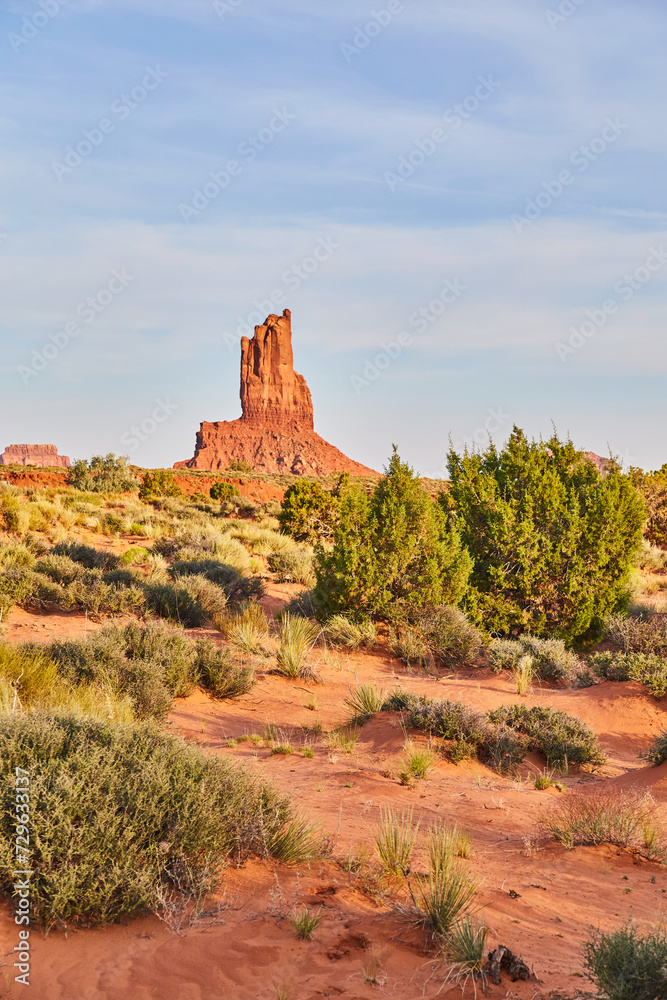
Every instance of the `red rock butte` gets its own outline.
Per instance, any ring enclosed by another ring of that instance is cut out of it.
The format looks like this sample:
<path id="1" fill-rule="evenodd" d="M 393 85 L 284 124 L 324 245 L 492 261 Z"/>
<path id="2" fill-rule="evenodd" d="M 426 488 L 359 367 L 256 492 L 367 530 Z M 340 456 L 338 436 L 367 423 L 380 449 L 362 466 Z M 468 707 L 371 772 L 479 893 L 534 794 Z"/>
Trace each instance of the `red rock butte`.
<path id="1" fill-rule="evenodd" d="M 270 314 L 263 325 L 255 327 L 254 338 L 241 338 L 241 366 L 240 393 L 242 416 L 234 421 L 202 422 L 196 438 L 195 456 L 190 460 L 176 463 L 174 467 L 207 470 L 224 470 L 234 461 L 244 461 L 261 472 L 321 476 L 345 471 L 357 475 L 377 475 L 372 470 L 350 459 L 314 432 L 312 397 L 304 377 L 293 369 L 291 314 L 286 308 L 281 317 Z"/>
<path id="2" fill-rule="evenodd" d="M 16 464 L 26 466 L 49 467 L 70 467 L 70 459 L 66 456 L 59 455 L 57 447 L 51 444 L 19 444 L 8 446 L 0 456 L 0 465 L 7 465 Z"/>

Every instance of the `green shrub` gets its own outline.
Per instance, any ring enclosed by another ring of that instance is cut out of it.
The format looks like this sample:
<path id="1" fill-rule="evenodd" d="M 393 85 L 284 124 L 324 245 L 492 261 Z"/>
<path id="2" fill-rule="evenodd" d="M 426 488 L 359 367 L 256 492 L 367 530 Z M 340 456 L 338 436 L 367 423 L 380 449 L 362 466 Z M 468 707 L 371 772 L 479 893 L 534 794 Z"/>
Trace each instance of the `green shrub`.
<path id="1" fill-rule="evenodd" d="M 199 647 L 199 668 L 202 686 L 214 697 L 220 699 L 237 697 L 250 691 L 255 684 L 256 676 L 251 666 L 235 661 L 229 649 L 218 649 L 213 643 L 207 642 Z"/>
<path id="2" fill-rule="evenodd" d="M 637 567 L 651 571 L 658 572 L 667 570 L 667 550 L 656 546 L 644 539 L 642 543 L 642 547 L 637 560 Z"/>
<path id="3" fill-rule="evenodd" d="M 113 452 L 104 456 L 93 456 L 89 462 L 84 459 L 75 461 L 70 468 L 67 475 L 67 484 L 78 490 L 95 493 L 116 493 L 129 491 L 137 488 L 137 480 L 131 473 L 128 467 L 128 456 L 116 456 Z"/>
<path id="4" fill-rule="evenodd" d="M 446 667 L 459 666 L 473 666 L 483 648 L 484 642 L 482 632 L 468 621 L 464 613 L 457 608 L 449 606 L 431 606 L 419 610 L 415 617 L 415 623 L 429 644 L 432 651 Z"/>
<path id="5" fill-rule="evenodd" d="M 352 690 L 349 698 L 345 699 L 345 705 L 351 710 L 353 719 L 361 721 L 366 721 L 382 710 L 385 699 L 385 692 L 371 684 L 357 684 L 357 688 Z"/>
<path id="6" fill-rule="evenodd" d="M 582 665 L 578 657 L 573 653 L 567 650 L 563 641 L 558 639 L 542 639 L 528 635 L 522 635 L 517 640 L 493 639 L 488 648 L 488 656 L 491 669 L 498 672 L 504 669 L 514 671 L 522 658 L 528 654 L 532 659 L 534 676 L 547 681 L 573 681 Z"/>
<path id="7" fill-rule="evenodd" d="M 470 589 L 462 605 L 476 624 L 497 635 L 507 635 L 516 629 L 527 630 L 536 637 L 552 636 L 568 642 L 597 637 L 603 616 L 626 605 L 631 568 L 640 545 L 644 510 L 642 500 L 628 476 L 613 462 L 604 476 L 570 441 L 561 442 L 555 434 L 548 442 L 530 442 L 516 426 L 501 452 L 491 444 L 484 453 L 449 454 L 450 491 L 441 495 L 441 505 L 450 514 L 473 561 Z"/>
<path id="8" fill-rule="evenodd" d="M 185 863 L 194 874 L 214 873 L 228 855 L 248 852 L 273 853 L 272 846 L 292 823 L 288 800 L 219 757 L 208 756 L 174 736 L 165 734 L 151 724 L 118 726 L 63 716 L 51 717 L 38 714 L 0 718 L 0 887 L 10 895 L 15 878 L 14 833 L 15 767 L 25 768 L 31 775 L 31 915 L 46 927 L 107 923 L 155 906 L 161 889 L 173 882 L 174 867 Z"/>
<path id="9" fill-rule="evenodd" d="M 339 496 L 323 488 L 320 483 L 300 478 L 286 490 L 278 518 L 283 532 L 298 541 L 314 543 L 331 537 L 339 515 Z"/>
<path id="10" fill-rule="evenodd" d="M 64 556 L 88 569 L 102 568 L 109 570 L 118 568 L 120 561 L 117 555 L 99 550 L 87 545 L 74 542 L 60 542 L 54 546 L 50 553 L 54 556 Z"/>
<path id="11" fill-rule="evenodd" d="M 246 461 L 242 460 L 232 460 L 227 467 L 225 471 L 229 473 L 235 473 L 250 474 L 254 471 L 254 467 Z"/>
<path id="12" fill-rule="evenodd" d="M 235 498 L 240 496 L 240 492 L 235 484 L 220 481 L 214 484 L 210 490 L 210 497 L 214 500 L 220 501 L 222 503 L 228 502 Z"/>
<path id="13" fill-rule="evenodd" d="M 12 570 L 19 569 L 32 569 L 35 563 L 35 554 L 27 547 L 19 543 L 14 543 L 4 544 L 0 543 L 0 568 Z"/>
<path id="14" fill-rule="evenodd" d="M 26 570 L 11 569 L 0 573 L 0 621 L 5 620 L 14 606 L 21 604 L 32 595 L 34 578 L 33 574 Z"/>
<path id="15" fill-rule="evenodd" d="M 457 604 L 465 592 L 471 568 L 470 556 L 462 549 L 457 532 L 450 528 L 446 515 L 423 488 L 417 476 L 399 457 L 395 449 L 385 474 L 378 483 L 369 499 L 361 489 L 346 482 L 341 486 L 340 517 L 333 534 L 333 546 L 330 550 L 319 544 L 316 550 L 317 593 L 323 617 L 349 612 L 355 616 L 390 618 L 423 605 Z"/>
<path id="16" fill-rule="evenodd" d="M 402 624 L 395 628 L 390 628 L 389 635 L 389 646 L 391 653 L 404 662 L 409 669 L 413 666 L 428 667 L 433 664 L 433 655 L 429 642 L 418 627 Z"/>
<path id="17" fill-rule="evenodd" d="M 664 730 L 656 736 L 652 738 L 651 742 L 648 748 L 639 754 L 640 757 L 655 765 L 662 764 L 667 758 L 667 730 Z"/>
<path id="18" fill-rule="evenodd" d="M 589 977 L 610 1000 L 658 1000 L 667 996 L 667 933 L 657 930 L 641 935 L 635 926 L 628 924 L 621 928 L 608 934 L 598 932 L 584 944 L 584 966 Z"/>
<path id="19" fill-rule="evenodd" d="M 528 737 L 530 749 L 542 755 L 550 766 L 565 770 L 569 766 L 580 766 L 586 764 L 597 766 L 604 764 L 606 757 L 599 744 L 596 735 L 584 722 L 563 712 L 547 707 L 538 707 L 530 708 L 524 705 L 515 704 L 510 706 L 504 706 L 488 713 L 489 720 L 497 725 L 505 725 Z"/>
<path id="20" fill-rule="evenodd" d="M 186 586 L 185 580 L 192 575 L 204 578 L 221 589 L 227 600 L 231 602 L 240 602 L 254 598 L 260 598 L 263 594 L 263 585 L 260 579 L 255 577 L 243 577 L 237 569 L 218 560 L 213 559 L 185 560 L 181 558 L 172 564 L 169 571 L 176 582 L 181 586 Z"/>
<path id="21" fill-rule="evenodd" d="M 175 483 L 174 474 L 171 470 L 154 470 L 153 472 L 145 471 L 139 491 L 139 498 L 145 501 L 150 501 L 157 498 L 172 497 L 183 497 L 183 490 Z"/>
<path id="22" fill-rule="evenodd" d="M 144 563 L 150 555 L 149 549 L 135 546 L 126 550 L 121 557 L 121 563 L 124 565 L 132 565 Z"/>
<path id="23" fill-rule="evenodd" d="M 294 545 L 294 547 L 285 551 L 271 554 L 268 558 L 268 569 L 277 574 L 278 582 L 292 582 L 307 586 L 313 586 L 315 582 L 315 574 L 313 568 L 313 554 L 311 548 L 305 545 Z"/>
<path id="24" fill-rule="evenodd" d="M 614 653 L 608 652 L 593 654 L 590 658 L 589 663 L 596 675 L 608 680 L 619 681 L 635 680 L 643 684 L 656 699 L 662 699 L 667 692 L 667 657 L 652 654 L 634 653 Z"/>

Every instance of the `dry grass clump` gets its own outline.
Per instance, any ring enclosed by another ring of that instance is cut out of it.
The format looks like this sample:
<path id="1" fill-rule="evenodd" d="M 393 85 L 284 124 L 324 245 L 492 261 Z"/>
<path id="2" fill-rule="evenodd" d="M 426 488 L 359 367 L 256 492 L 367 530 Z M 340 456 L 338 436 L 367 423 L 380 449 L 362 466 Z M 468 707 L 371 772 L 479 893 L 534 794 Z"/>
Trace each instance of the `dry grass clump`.
<path id="1" fill-rule="evenodd" d="M 642 797 L 636 794 L 603 789 L 585 793 L 568 794 L 560 803 L 542 816 L 542 824 L 567 850 L 579 845 L 596 845 L 607 843 L 621 847 L 632 848 L 651 860 L 664 861 L 666 849 L 653 801 L 648 796 Z"/>
<path id="2" fill-rule="evenodd" d="M 357 621 L 353 620 L 342 614 L 336 614 L 327 620 L 324 626 L 324 636 L 332 645 L 354 649 L 362 647 L 372 647 L 377 640 L 377 630 L 375 624 L 370 619 L 364 619 Z"/>
<path id="3" fill-rule="evenodd" d="M 270 629 L 268 620 L 261 606 L 256 601 L 244 601 L 237 612 L 227 611 L 215 620 L 215 626 L 233 645 L 247 653 L 264 656 L 271 655 L 266 643 L 269 636 Z"/>
<path id="4" fill-rule="evenodd" d="M 310 940 L 314 931 L 318 925 L 321 919 L 320 913 L 314 914 L 305 906 L 302 911 L 296 914 L 291 918 L 290 922 L 300 940 Z"/>
<path id="5" fill-rule="evenodd" d="M 635 653 L 653 655 L 667 659 L 667 619 L 660 615 L 634 616 L 610 615 L 605 621 L 605 638 L 619 646 L 624 653 Z"/>
<path id="6" fill-rule="evenodd" d="M 280 643 L 277 655 L 277 672 L 291 678 L 314 679 L 314 669 L 307 664 L 307 657 L 319 634 L 319 628 L 307 619 L 288 613 L 282 615 L 279 639 Z"/>
<path id="7" fill-rule="evenodd" d="M 398 774 L 402 785 L 411 785 L 414 781 L 425 779 L 433 767 L 435 759 L 433 754 L 429 748 L 419 748 L 412 741 L 407 740 L 404 747 L 405 757 L 401 762 L 401 768 Z"/>
<path id="8" fill-rule="evenodd" d="M 410 863 L 420 822 L 414 823 L 412 809 L 400 813 L 396 810 L 387 807 L 380 810 L 381 821 L 374 835 L 375 848 L 384 871 L 392 875 L 407 875 L 410 871 Z"/>
<path id="9" fill-rule="evenodd" d="M 370 684 L 358 684 L 356 688 L 352 690 L 349 698 L 345 699 L 344 704 L 351 710 L 353 720 L 365 722 L 381 711 L 385 700 L 385 690 Z"/>

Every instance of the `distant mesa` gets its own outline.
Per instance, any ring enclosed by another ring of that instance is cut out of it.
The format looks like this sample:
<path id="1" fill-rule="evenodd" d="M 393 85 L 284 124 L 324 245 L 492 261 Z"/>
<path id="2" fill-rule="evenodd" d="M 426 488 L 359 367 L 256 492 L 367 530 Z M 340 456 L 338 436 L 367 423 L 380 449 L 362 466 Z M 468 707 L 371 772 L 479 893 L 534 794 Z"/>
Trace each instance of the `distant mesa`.
<path id="1" fill-rule="evenodd" d="M 268 316 L 263 325 L 255 327 L 254 338 L 241 338 L 241 366 L 240 393 L 242 416 L 234 421 L 202 422 L 196 437 L 195 455 L 191 460 L 176 463 L 174 467 L 207 470 L 225 470 L 233 460 L 247 462 L 258 472 L 321 476 L 345 471 L 357 475 L 377 475 L 372 470 L 352 460 L 314 432 L 312 397 L 304 377 L 293 369 L 291 314 L 286 308 L 281 317 L 274 314 Z"/>
<path id="2" fill-rule="evenodd" d="M 0 457 L 0 464 L 5 465 L 17 464 L 25 466 L 50 467 L 71 467 L 70 458 L 59 454 L 56 446 L 51 444 L 15 444 L 7 447 Z"/>

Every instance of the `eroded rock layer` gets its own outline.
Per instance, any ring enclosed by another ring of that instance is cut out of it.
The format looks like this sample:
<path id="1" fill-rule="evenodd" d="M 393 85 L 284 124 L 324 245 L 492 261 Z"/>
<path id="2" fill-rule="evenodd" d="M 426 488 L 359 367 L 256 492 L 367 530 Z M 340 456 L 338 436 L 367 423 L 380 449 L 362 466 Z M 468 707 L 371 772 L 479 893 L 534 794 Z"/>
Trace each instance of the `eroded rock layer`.
<path id="1" fill-rule="evenodd" d="M 51 444 L 17 444 L 8 446 L 0 456 L 0 464 L 5 465 L 17 464 L 25 466 L 49 467 L 51 466 L 70 467 L 70 459 L 66 456 L 59 455 L 57 447 Z"/>

